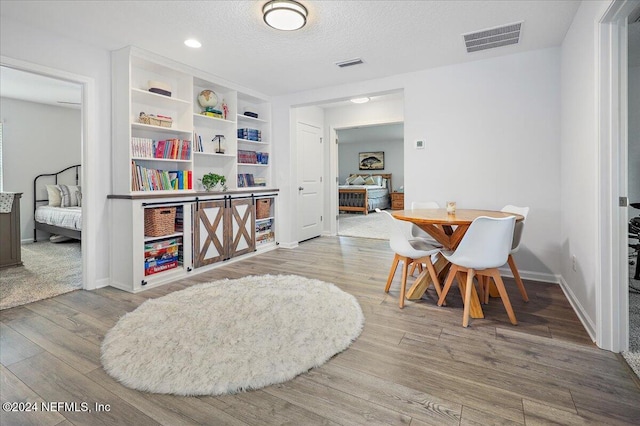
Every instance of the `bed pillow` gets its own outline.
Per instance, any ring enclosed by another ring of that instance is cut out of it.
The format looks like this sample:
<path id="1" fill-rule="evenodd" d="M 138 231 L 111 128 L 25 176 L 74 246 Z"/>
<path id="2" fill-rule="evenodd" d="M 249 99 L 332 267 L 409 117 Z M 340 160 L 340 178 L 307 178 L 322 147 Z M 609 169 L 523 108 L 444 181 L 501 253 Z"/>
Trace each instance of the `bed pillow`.
<path id="1" fill-rule="evenodd" d="M 351 185 L 353 184 L 353 180 L 358 176 L 353 174 L 348 177 L 347 177 L 345 182 L 347 185 Z"/>
<path id="2" fill-rule="evenodd" d="M 383 184 L 383 177 L 378 175 L 379 176 L 372 176 L 373 179 L 375 183 L 373 184 L 380 186 L 384 185 Z"/>
<path id="3" fill-rule="evenodd" d="M 352 182 L 351 184 L 354 185 L 364 185 L 365 183 L 365 179 L 361 176 L 357 176 Z"/>
<path id="4" fill-rule="evenodd" d="M 48 194 L 48 205 L 51 206 L 56 207 L 60 207 L 61 205 L 61 200 L 62 202 L 60 187 L 59 185 L 46 185 L 46 189 Z"/>
<path id="5" fill-rule="evenodd" d="M 368 185 L 376 185 L 376 182 L 372 176 L 368 176 L 365 180 L 365 184 Z"/>
<path id="6" fill-rule="evenodd" d="M 77 197 L 78 203 L 78 207 L 81 207 L 82 205 L 82 194 L 80 188 L 80 186 L 78 186 Z"/>
<path id="7" fill-rule="evenodd" d="M 70 185 L 59 185 L 60 189 L 61 197 L 62 198 L 60 206 L 63 207 L 73 207 L 78 206 L 78 199 L 77 195 L 80 190 L 80 186 Z"/>

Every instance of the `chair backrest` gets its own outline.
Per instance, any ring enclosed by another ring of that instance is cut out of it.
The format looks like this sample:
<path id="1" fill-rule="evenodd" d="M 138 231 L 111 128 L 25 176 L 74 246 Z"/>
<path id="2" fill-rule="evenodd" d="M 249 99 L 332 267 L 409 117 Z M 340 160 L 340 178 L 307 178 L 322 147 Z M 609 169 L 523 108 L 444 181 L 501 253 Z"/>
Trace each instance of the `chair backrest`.
<path id="1" fill-rule="evenodd" d="M 389 241 L 390 247 L 394 252 L 407 257 L 419 257 L 419 255 L 409 241 L 411 239 L 410 234 L 407 234 L 407 228 L 404 227 L 404 224 L 411 225 L 411 222 L 402 221 L 395 218 L 388 212 L 376 208 L 376 212 L 385 214 L 389 220 L 390 232 L 390 239 Z"/>
<path id="2" fill-rule="evenodd" d="M 413 201 L 411 204 L 411 209 L 438 209 L 440 208 L 437 202 L 433 201 L 419 202 Z"/>
<path id="3" fill-rule="evenodd" d="M 411 209 L 438 209 L 440 208 L 437 202 L 433 201 L 419 202 L 413 201 L 411 204 Z M 419 227 L 412 223 L 411 232 L 411 236 L 414 238 L 426 238 L 432 240 L 433 238 Z"/>
<path id="4" fill-rule="evenodd" d="M 505 264 L 510 251 L 512 242 L 515 222 L 515 216 L 511 216 L 504 218 L 493 218 L 484 216 L 480 216 L 473 221 L 454 253 L 450 257 L 452 262 L 461 266 L 469 268 L 480 269 L 496 268 Z"/>
<path id="5" fill-rule="evenodd" d="M 525 223 L 530 209 L 529 207 L 520 207 L 512 205 L 507 205 L 500 210 L 503 212 L 514 213 L 522 215 L 524 217 L 524 221 L 516 222 L 514 231 L 514 235 L 512 243 L 511 251 L 514 252 L 518 250 L 520 245 L 522 235 L 524 228 Z"/>

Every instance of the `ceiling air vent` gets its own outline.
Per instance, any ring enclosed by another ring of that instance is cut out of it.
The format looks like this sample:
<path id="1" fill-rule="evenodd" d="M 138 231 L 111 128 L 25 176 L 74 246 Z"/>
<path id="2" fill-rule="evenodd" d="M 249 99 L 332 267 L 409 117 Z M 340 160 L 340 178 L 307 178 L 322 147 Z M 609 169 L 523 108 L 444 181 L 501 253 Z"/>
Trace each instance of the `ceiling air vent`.
<path id="1" fill-rule="evenodd" d="M 346 67 L 362 64 L 363 64 L 363 60 L 360 58 L 354 58 L 356 59 L 352 59 L 340 62 L 336 62 L 336 65 L 341 68 Z"/>
<path id="2" fill-rule="evenodd" d="M 519 42 L 522 22 L 520 22 L 483 30 L 471 33 L 463 34 L 466 48 L 468 53 L 509 45 L 516 44 Z"/>

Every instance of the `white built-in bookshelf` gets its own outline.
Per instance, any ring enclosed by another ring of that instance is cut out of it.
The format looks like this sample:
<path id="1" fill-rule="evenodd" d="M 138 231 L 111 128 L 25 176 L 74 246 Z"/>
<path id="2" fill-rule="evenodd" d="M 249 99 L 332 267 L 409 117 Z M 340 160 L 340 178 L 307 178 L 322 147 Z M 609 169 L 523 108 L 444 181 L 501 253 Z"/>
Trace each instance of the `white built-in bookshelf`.
<path id="1" fill-rule="evenodd" d="M 113 85 L 113 130 L 114 134 L 113 159 L 114 164 L 113 183 L 114 192 L 120 194 L 132 194 L 151 191 L 192 192 L 204 190 L 199 180 L 206 173 L 225 175 L 229 189 L 257 187 L 262 188 L 273 188 L 271 147 L 270 106 L 268 100 L 219 82 L 214 76 L 133 47 L 128 47 L 112 53 Z M 198 103 L 198 95 L 205 90 L 212 90 L 219 99 L 215 109 L 223 113 L 222 117 L 203 115 L 204 108 Z M 171 88 L 170 96 L 149 92 L 150 86 L 155 80 Z M 180 141 L 181 150 L 176 154 L 158 147 L 160 141 Z M 136 151 L 136 144 L 141 140 L 152 141 L 154 149 L 145 156 Z M 170 117 L 172 122 L 141 122 L 140 113 L 157 117 Z M 257 118 L 245 114 L 258 114 Z"/>

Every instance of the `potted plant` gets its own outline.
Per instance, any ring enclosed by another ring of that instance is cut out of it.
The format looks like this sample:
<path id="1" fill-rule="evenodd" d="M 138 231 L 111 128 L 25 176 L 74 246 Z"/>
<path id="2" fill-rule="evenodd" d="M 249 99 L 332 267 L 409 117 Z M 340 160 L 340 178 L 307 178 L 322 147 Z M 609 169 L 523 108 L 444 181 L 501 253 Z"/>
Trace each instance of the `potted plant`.
<path id="1" fill-rule="evenodd" d="M 226 191 L 227 189 L 225 176 L 212 173 L 206 173 L 200 180 L 202 184 L 206 191 L 212 191 L 219 190 Z"/>

